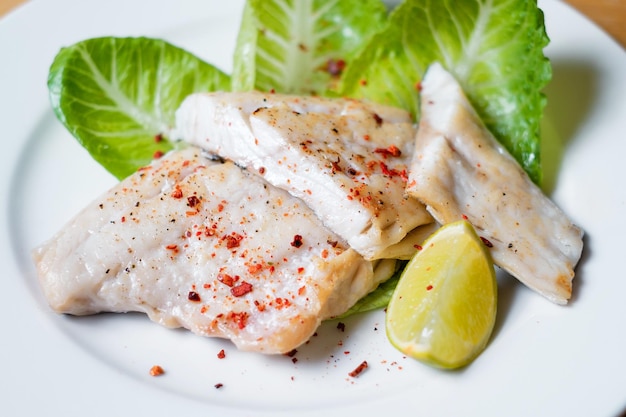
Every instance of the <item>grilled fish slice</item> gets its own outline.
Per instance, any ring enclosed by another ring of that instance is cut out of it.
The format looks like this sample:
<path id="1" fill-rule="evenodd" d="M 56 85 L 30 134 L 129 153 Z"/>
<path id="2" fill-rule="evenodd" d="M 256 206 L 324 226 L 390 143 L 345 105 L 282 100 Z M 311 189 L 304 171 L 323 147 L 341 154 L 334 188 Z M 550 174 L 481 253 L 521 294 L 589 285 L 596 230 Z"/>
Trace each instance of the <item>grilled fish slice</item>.
<path id="1" fill-rule="evenodd" d="M 533 183 L 515 160 L 485 127 L 454 78 L 438 64 L 434 64 L 427 72 L 422 82 L 421 103 L 421 118 L 416 139 L 416 149 L 409 173 L 407 192 L 422 201 L 436 220 L 442 224 L 458 220 L 465 216 L 473 223 L 480 235 L 493 245 L 491 252 L 495 263 L 517 278 L 526 285 L 555 303 L 566 304 L 571 297 L 574 269 L 580 258 L 583 246 L 583 232 Z"/>
<path id="2" fill-rule="evenodd" d="M 406 171 L 412 152 L 415 130 L 408 113 L 403 110 L 346 99 L 331 99 L 247 92 L 243 93 L 201 93 L 189 96 L 177 111 L 175 135 L 183 140 L 226 158 L 259 174 L 272 184 L 303 200 L 318 216 L 327 227 L 345 239 L 351 247 L 368 259 L 382 258 L 386 248 L 399 242 L 416 227 L 434 222 L 421 203 L 405 195 Z"/>
<path id="3" fill-rule="evenodd" d="M 379 283 L 375 280 L 388 277 L 374 274 L 373 263 L 365 260 L 339 237 L 326 229 L 302 202 L 230 163 L 215 162 L 202 157 L 198 148 L 190 147 L 185 150 L 172 152 L 124 180 L 87 207 L 54 237 L 37 248 L 33 253 L 42 289 L 52 308 L 58 312 L 81 315 L 103 312 L 143 311 L 154 321 L 169 327 L 184 327 L 200 335 L 227 338 L 242 350 L 276 353 L 288 352 L 308 339 L 323 319 L 341 314 Z"/>

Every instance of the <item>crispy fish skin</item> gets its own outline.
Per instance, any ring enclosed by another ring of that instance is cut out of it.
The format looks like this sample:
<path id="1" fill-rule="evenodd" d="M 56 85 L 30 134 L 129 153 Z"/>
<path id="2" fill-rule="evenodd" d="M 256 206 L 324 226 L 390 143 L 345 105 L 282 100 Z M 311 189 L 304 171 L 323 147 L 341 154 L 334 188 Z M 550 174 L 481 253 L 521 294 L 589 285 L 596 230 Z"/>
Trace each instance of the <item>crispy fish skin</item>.
<path id="1" fill-rule="evenodd" d="M 52 309 L 60 313 L 83 315 L 101 312 L 143 311 L 152 320 L 168 327 L 184 327 L 200 335 L 230 339 L 239 349 L 267 353 L 285 353 L 307 341 L 324 319 L 341 314 L 377 285 L 373 263 L 365 260 L 339 237 L 326 229 L 302 202 L 232 164 L 212 161 L 202 157 L 200 149 L 190 147 L 166 155 L 118 184 L 87 207 L 53 237 L 34 250 L 33 255 L 42 289 Z"/>
<path id="2" fill-rule="evenodd" d="M 557 304 L 566 304 L 571 296 L 574 271 L 583 250 L 583 232 L 530 179 L 517 162 L 485 127 L 454 77 L 438 64 L 433 64 L 428 70 L 422 82 L 421 101 L 421 117 L 416 138 L 416 148 L 409 172 L 408 193 L 423 202 L 436 220 L 443 224 L 467 217 L 481 236 L 489 241 L 494 262 L 530 288 Z"/>
<path id="3" fill-rule="evenodd" d="M 415 128 L 409 114 L 403 110 L 347 99 L 329 99 L 317 97 L 303 97 L 255 92 L 233 93 L 195 93 L 184 100 L 177 112 L 175 133 L 177 137 L 247 168 L 262 176 L 272 184 L 303 200 L 317 215 L 327 227 L 345 239 L 351 247 L 369 260 L 384 257 L 385 249 L 399 242 L 416 227 L 434 222 L 421 203 L 405 196 L 406 170 L 412 154 Z"/>

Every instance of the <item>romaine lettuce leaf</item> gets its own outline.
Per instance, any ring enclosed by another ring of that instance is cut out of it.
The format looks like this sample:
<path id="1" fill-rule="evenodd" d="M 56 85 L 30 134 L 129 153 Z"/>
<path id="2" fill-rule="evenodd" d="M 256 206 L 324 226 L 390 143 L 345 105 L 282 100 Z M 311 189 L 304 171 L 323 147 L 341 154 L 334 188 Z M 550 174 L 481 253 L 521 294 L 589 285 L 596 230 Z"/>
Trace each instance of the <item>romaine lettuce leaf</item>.
<path id="1" fill-rule="evenodd" d="M 437 60 L 456 77 L 485 123 L 506 148 L 514 155 L 535 182 L 541 181 L 539 128 L 546 97 L 540 92 L 552 77 L 551 66 L 542 51 L 549 41 L 545 30 L 543 15 L 535 0 L 406 0 L 390 13 L 387 27 L 374 36 L 354 63 L 348 67 L 342 79 L 341 94 L 406 108 L 419 118 L 419 83 L 428 66 Z"/>
<path id="2" fill-rule="evenodd" d="M 232 78 L 234 91 L 258 90 L 297 94 L 330 95 L 345 67 L 350 67 L 353 56 L 365 45 L 367 40 L 384 25 L 387 15 L 387 10 L 382 0 L 248 0 L 245 5 L 234 57 Z"/>
<path id="3" fill-rule="evenodd" d="M 166 138 L 174 123 L 174 112 L 189 93 L 200 91 L 225 90 L 230 89 L 230 77 L 214 67 L 202 61 L 190 53 L 161 40 L 145 38 L 125 38 L 105 37 L 86 40 L 62 49 L 55 58 L 49 71 L 48 86 L 52 106 L 58 118 L 65 126 L 100 164 L 119 179 L 126 177 L 139 167 L 148 164 L 156 153 L 169 151 L 175 145 Z"/>

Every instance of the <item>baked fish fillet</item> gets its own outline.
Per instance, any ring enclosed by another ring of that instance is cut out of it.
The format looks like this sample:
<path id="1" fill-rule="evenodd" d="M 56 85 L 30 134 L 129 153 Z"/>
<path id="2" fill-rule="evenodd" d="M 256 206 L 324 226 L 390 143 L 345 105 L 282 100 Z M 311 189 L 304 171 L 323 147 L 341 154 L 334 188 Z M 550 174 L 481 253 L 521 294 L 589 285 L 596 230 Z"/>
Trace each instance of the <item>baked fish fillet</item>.
<path id="1" fill-rule="evenodd" d="M 416 139 L 416 148 L 409 172 L 408 193 L 423 202 L 436 220 L 443 224 L 467 217 L 481 235 L 492 245 L 491 251 L 494 262 L 529 287 L 555 303 L 566 304 L 571 297 L 574 269 L 580 258 L 583 246 L 583 232 L 534 184 L 516 161 L 485 127 L 455 79 L 438 64 L 433 64 L 428 70 L 422 82 L 421 101 L 421 118 Z"/>
<path id="2" fill-rule="evenodd" d="M 375 275 L 372 262 L 366 261 L 339 237 L 326 229 L 302 202 L 232 164 L 213 161 L 202 157 L 198 148 L 190 147 L 185 150 L 172 152 L 124 180 L 87 207 L 50 240 L 39 247 L 33 253 L 42 289 L 52 308 L 58 312 L 81 315 L 103 312 L 143 311 L 154 321 L 169 327 L 184 327 L 200 335 L 228 338 L 240 349 L 268 353 L 287 352 L 308 340 L 323 319 L 341 314 L 360 298 L 376 287 L 380 278 L 387 278 L 390 274 Z"/>
<path id="3" fill-rule="evenodd" d="M 411 230 L 434 221 L 420 202 L 405 195 L 407 167 L 413 150 L 415 129 L 408 113 L 399 109 L 346 99 L 331 99 L 252 92 L 238 93 L 200 93 L 188 96 L 177 111 L 175 136 L 252 170 L 274 185 L 303 200 L 317 215 L 327 227 L 345 239 L 349 245 L 367 259 L 383 258 L 386 248 L 401 241 Z"/>

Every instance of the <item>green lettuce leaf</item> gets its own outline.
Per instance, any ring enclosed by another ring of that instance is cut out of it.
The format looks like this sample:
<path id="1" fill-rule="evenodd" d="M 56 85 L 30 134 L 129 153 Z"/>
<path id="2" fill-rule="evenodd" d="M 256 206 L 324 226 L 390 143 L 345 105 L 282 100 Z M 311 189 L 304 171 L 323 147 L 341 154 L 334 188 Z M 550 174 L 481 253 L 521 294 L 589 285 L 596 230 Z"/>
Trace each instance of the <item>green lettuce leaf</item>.
<path id="1" fill-rule="evenodd" d="M 105 37 L 86 40 L 62 49 L 55 58 L 49 71 L 48 84 L 50 99 L 56 116 L 97 161 L 106 169 L 119 179 L 126 177 L 151 161 L 156 154 L 172 149 L 175 145 L 166 138 L 174 123 L 174 112 L 188 94 L 199 91 L 228 90 L 230 86 L 230 77 L 214 67 L 202 61 L 190 53 L 161 40 L 145 38 L 125 38 Z"/>
<path id="2" fill-rule="evenodd" d="M 406 108 L 419 118 L 419 83 L 429 64 L 438 61 L 457 78 L 485 123 L 492 132 L 520 163 L 535 182 L 539 183 L 541 179 L 539 127 L 546 100 L 541 91 L 552 77 L 551 65 L 542 52 L 549 41 L 545 31 L 543 15 L 535 0 L 406 0 L 390 13 L 387 27 L 374 36 L 354 63 L 348 67 L 342 79 L 341 94 Z"/>
<path id="3" fill-rule="evenodd" d="M 331 95 L 344 68 L 350 66 L 352 59 L 371 36 L 383 27 L 388 12 L 382 0 L 248 0 L 245 6 L 234 56 L 232 80 L 232 91 L 260 90 L 297 94 Z"/>

